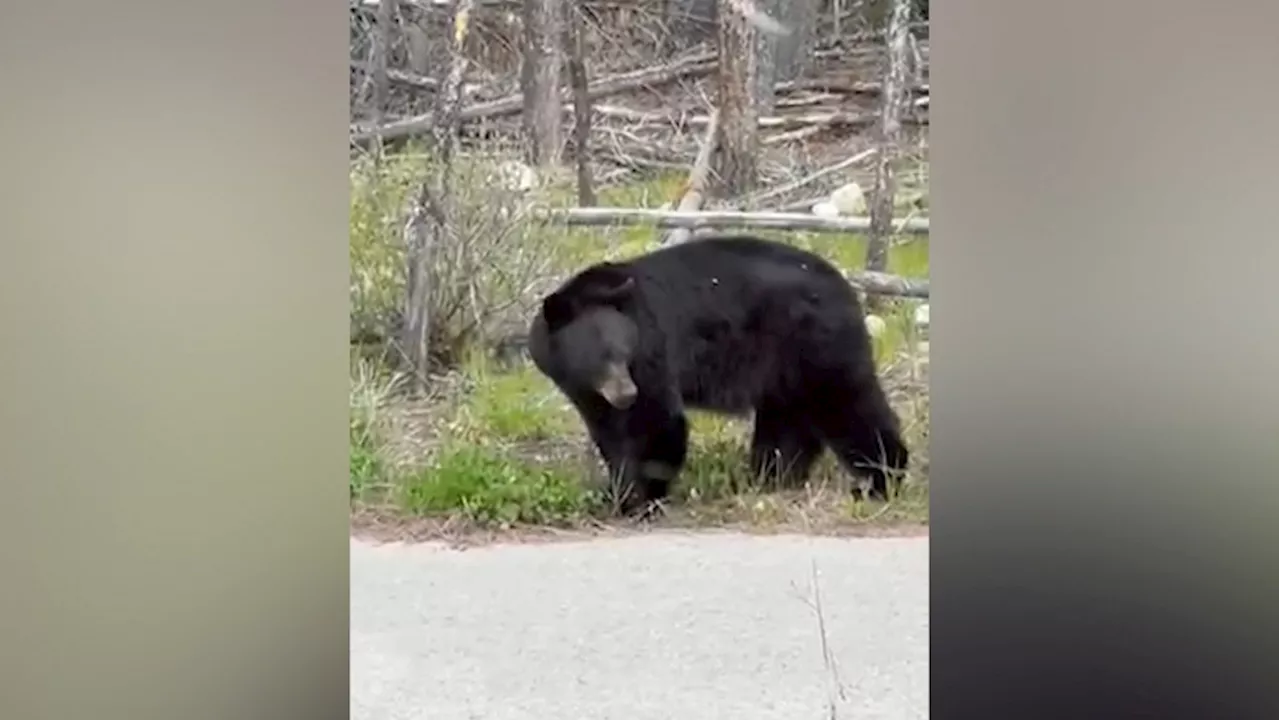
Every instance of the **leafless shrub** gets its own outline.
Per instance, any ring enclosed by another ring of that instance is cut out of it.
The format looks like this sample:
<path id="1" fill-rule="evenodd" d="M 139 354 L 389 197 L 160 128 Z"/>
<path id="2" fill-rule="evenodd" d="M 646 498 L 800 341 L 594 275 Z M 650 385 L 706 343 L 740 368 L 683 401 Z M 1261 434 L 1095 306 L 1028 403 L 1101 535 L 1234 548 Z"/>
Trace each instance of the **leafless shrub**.
<path id="1" fill-rule="evenodd" d="M 485 346 L 526 321 L 533 285 L 552 274 L 557 250 L 552 232 L 529 221 L 532 197 L 538 189 L 522 190 L 512 185 L 510 170 L 493 156 L 467 155 L 454 160 L 453 190 L 456 213 L 449 241 L 434 249 L 429 272 L 429 345 L 434 363 L 445 368 L 456 364 L 473 348 Z M 353 172 L 351 258 L 351 291 L 353 340 L 393 343 L 401 321 L 400 308 L 404 290 L 404 245 L 399 222 L 428 160 L 419 155 L 401 154 L 381 163 L 359 160 Z"/>

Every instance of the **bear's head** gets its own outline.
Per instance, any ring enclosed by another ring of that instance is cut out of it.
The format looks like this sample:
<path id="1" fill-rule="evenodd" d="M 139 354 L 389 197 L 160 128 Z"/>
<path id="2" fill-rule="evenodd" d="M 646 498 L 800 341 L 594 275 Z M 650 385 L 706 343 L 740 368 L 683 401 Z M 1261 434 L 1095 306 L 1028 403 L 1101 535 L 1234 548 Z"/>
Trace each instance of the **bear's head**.
<path id="1" fill-rule="evenodd" d="M 630 313 L 634 298 L 635 278 L 620 266 L 606 263 L 585 271 L 545 298 L 530 330 L 530 355 L 538 369 L 562 387 L 573 392 L 596 393 L 617 409 L 627 409 L 635 402 L 638 391 L 629 368 L 638 346 L 639 330 Z"/>

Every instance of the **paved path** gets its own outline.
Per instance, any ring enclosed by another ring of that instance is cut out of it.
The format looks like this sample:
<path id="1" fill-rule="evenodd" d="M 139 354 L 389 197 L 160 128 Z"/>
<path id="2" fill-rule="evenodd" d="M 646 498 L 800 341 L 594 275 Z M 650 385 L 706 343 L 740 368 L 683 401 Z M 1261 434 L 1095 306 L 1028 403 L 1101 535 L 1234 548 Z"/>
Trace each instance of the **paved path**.
<path id="1" fill-rule="evenodd" d="M 819 720 L 829 717 L 835 682 L 824 664 L 818 617 L 812 606 L 813 566 L 816 562 L 822 614 L 846 699 L 835 699 L 837 718 L 900 720 L 928 717 L 928 538 L 851 539 L 671 533 L 564 543 L 501 545 L 455 551 L 436 545 L 377 545 L 351 540 L 351 717 L 355 720 L 710 720 Z"/>

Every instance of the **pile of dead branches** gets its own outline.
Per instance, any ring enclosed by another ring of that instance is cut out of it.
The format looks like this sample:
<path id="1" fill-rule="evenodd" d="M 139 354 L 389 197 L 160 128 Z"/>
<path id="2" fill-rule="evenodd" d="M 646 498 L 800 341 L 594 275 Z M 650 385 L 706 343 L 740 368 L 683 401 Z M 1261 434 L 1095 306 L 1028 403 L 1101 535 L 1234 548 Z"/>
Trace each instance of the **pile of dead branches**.
<path id="1" fill-rule="evenodd" d="M 673 59 L 653 61 L 676 44 L 654 2 L 606 3 L 582 3 L 586 17 L 584 46 L 594 76 L 586 86 L 591 105 L 589 148 L 597 185 L 623 182 L 639 172 L 690 171 L 713 111 L 716 52 L 705 43 L 694 44 Z M 758 118 L 761 145 L 760 182 L 774 187 L 801 180 L 872 146 L 869 132 L 877 122 L 886 55 L 882 33 L 868 31 L 851 21 L 846 10 L 844 35 L 821 35 L 800 77 L 775 84 L 771 112 Z M 467 45 L 469 62 L 463 82 L 463 103 L 458 112 L 462 147 L 521 146 L 523 100 L 519 84 L 520 2 L 480 2 Z M 448 34 L 448 12 L 416 4 L 398 9 L 404 29 L 394 34 L 387 73 L 391 89 L 387 111 L 380 116 L 353 108 L 352 143 L 359 147 L 376 138 L 391 144 L 429 134 L 434 124 L 438 79 L 416 73 L 409 65 L 439 68 L 448 65 L 445 43 L 427 43 L 425 60 L 412 57 L 412 37 L 423 27 L 437 38 Z M 916 71 L 908 82 L 903 145 L 909 164 L 924 160 L 923 127 L 928 124 L 928 37 L 914 44 Z M 867 167 L 846 166 L 785 193 L 768 193 L 762 202 L 749 197 L 734 206 L 744 209 L 806 210 L 819 197 L 851 179 L 867 187 L 872 183 Z M 352 60 L 353 98 L 371 82 L 370 61 Z M 353 10 L 353 36 L 368 34 L 369 4 L 363 13 Z M 560 97 L 567 126 L 572 124 L 572 93 L 566 82 Z M 353 55 L 372 56 L 371 42 L 353 44 Z M 565 137 L 565 156 L 578 152 L 572 136 Z"/>

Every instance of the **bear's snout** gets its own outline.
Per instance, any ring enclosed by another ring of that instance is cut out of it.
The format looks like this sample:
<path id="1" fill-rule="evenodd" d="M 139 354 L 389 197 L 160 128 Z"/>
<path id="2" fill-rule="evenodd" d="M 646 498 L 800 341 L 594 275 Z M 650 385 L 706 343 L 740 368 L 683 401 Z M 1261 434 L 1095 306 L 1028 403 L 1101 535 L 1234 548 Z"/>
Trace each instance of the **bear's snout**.
<path id="1" fill-rule="evenodd" d="M 615 362 L 607 364 L 603 379 L 597 386 L 597 391 L 609 404 L 618 409 L 624 410 L 628 408 L 634 403 L 638 391 L 624 364 Z"/>

